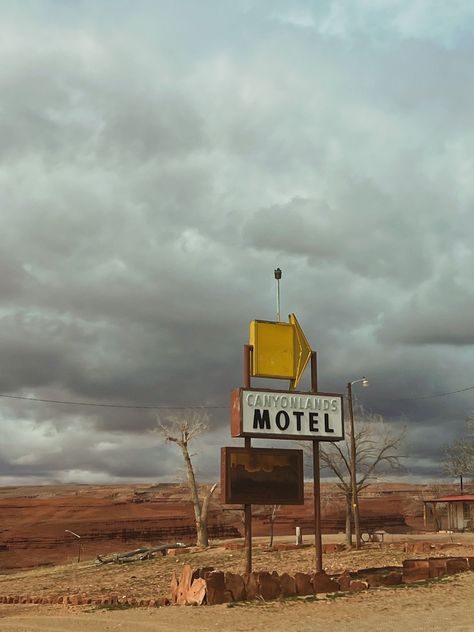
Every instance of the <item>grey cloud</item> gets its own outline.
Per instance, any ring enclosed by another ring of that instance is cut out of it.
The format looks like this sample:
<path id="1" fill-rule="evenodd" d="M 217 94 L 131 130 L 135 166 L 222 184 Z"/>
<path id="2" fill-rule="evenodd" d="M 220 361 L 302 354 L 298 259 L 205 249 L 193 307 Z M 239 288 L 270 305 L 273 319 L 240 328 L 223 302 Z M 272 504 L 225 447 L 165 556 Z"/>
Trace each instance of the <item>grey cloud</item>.
<path id="1" fill-rule="evenodd" d="M 88 2 L 66 7 L 43 2 L 41 9 L 7 10 L 1 30 L 8 45 L 1 46 L 2 76 L 0 194 L 2 221 L 0 275 L 0 392 L 63 400 L 148 404 L 227 404 L 231 389 L 242 381 L 241 355 L 251 318 L 275 319 L 274 267 L 282 267 L 282 313 L 295 312 L 319 354 L 321 387 L 340 393 L 348 381 L 367 373 L 373 386 L 359 396 L 396 427 L 404 415 L 409 424 L 409 450 L 414 472 L 434 474 L 443 443 L 458 435 L 471 403 L 468 393 L 448 399 L 415 401 L 403 399 L 467 386 L 472 357 L 470 325 L 473 191 L 470 176 L 472 148 L 469 69 L 463 44 L 447 48 L 438 36 L 404 41 L 393 28 L 382 47 L 376 33 L 382 26 L 374 12 L 354 9 L 353 47 L 319 28 L 331 5 L 314 14 L 315 27 L 301 29 L 294 20 L 272 20 L 268 10 L 249 2 L 245 9 L 210 2 L 200 6 L 145 3 L 143 14 L 117 2 L 112 31 L 109 7 Z M 0 413 L 4 422 L 31 425 L 11 429 L 20 443 L 3 448 L 3 477 L 67 480 L 71 471 L 91 479 L 174 476 L 178 456 L 163 445 L 149 446 L 156 411 L 78 407 L 2 399 Z M 204 477 L 215 477 L 220 446 L 230 441 L 227 409 L 212 412 L 210 436 L 200 444 L 197 464 Z M 112 446 L 98 452 L 93 445 L 108 436 Z M 29 436 L 38 442 L 35 459 L 30 456 Z M 87 441 L 71 431 L 87 428 Z M 294 3 L 297 11 L 313 7 Z"/>
<path id="2" fill-rule="evenodd" d="M 474 344 L 474 334 L 472 324 L 472 311 L 474 307 L 474 296 L 472 284 L 468 274 L 469 265 L 460 272 L 451 263 L 447 263 L 441 275 L 408 297 L 398 309 L 389 314 L 382 321 L 378 334 L 379 339 L 384 342 L 397 341 L 407 344 L 430 345 L 450 345 L 465 346 Z M 470 253 L 465 263 L 473 258 Z"/>

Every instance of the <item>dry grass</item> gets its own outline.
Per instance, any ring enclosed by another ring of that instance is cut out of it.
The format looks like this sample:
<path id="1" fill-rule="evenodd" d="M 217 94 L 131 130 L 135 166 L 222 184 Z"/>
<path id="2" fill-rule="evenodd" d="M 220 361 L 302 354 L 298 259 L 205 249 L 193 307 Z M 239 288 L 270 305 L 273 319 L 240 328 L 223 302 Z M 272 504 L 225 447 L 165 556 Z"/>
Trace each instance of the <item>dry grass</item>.
<path id="1" fill-rule="evenodd" d="M 41 596 L 83 593 L 91 597 L 114 595 L 142 598 L 156 598 L 169 596 L 169 584 L 174 571 L 180 571 L 183 564 L 188 563 L 195 567 L 212 566 L 220 570 L 243 573 L 245 569 L 244 550 L 226 550 L 223 543 L 216 543 L 208 549 L 174 556 L 159 556 L 152 560 L 123 564 L 97 565 L 92 561 L 38 569 L 0 576 L 0 595 L 30 595 Z M 406 554 L 401 547 L 401 541 L 382 545 L 367 545 L 360 551 L 350 550 L 324 555 L 324 568 L 330 574 L 335 574 L 347 569 L 352 570 L 364 568 L 401 565 L 404 558 L 416 556 Z M 280 573 L 311 572 L 315 569 L 315 555 L 313 547 L 287 551 L 269 551 L 256 546 L 253 551 L 253 570 L 275 570 Z M 433 555 L 474 555 L 474 542 L 472 538 L 461 538 L 462 546 L 433 552 Z M 449 543 L 449 535 L 444 538 Z"/>

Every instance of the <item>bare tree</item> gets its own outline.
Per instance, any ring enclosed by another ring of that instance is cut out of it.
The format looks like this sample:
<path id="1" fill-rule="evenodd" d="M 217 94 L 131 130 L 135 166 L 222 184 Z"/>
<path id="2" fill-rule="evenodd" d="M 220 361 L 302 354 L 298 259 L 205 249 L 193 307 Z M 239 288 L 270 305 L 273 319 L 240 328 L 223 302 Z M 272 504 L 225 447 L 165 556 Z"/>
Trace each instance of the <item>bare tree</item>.
<path id="1" fill-rule="evenodd" d="M 269 527 L 269 547 L 271 550 L 273 546 L 274 534 L 274 527 L 276 520 L 278 514 L 281 509 L 281 505 L 262 505 L 256 510 L 254 515 L 259 516 L 264 519 L 268 521 Z"/>
<path id="2" fill-rule="evenodd" d="M 164 421 L 158 420 L 158 433 L 167 441 L 176 444 L 180 449 L 184 460 L 187 484 L 190 492 L 193 505 L 197 537 L 196 544 L 205 547 L 209 545 L 207 520 L 211 498 L 217 486 L 217 482 L 208 488 L 203 498 L 200 498 L 197 483 L 189 449 L 189 443 L 199 435 L 207 431 L 209 419 L 206 413 L 199 411 L 191 411 L 184 420 L 181 416 L 170 416 Z"/>
<path id="3" fill-rule="evenodd" d="M 383 417 L 366 411 L 359 403 L 355 403 L 354 409 L 356 453 L 357 489 L 359 493 L 370 485 L 382 474 L 390 470 L 399 470 L 401 457 L 399 450 L 404 437 L 405 431 L 393 432 L 384 422 Z M 352 504 L 351 449 L 351 433 L 346 431 L 344 440 L 339 442 L 321 444 L 320 455 L 322 469 L 326 469 L 332 472 L 337 478 L 337 485 L 344 493 L 346 509 L 346 523 L 345 528 L 347 545 L 352 546 L 352 533 L 351 516 L 353 515 Z"/>
<path id="4" fill-rule="evenodd" d="M 459 478 L 460 484 L 460 490 L 462 494 L 464 490 L 463 485 L 464 477 L 470 477 L 474 476 L 474 442 L 468 438 L 464 438 L 453 442 L 445 448 L 443 456 L 443 471 L 448 476 Z M 468 435 L 474 435 L 474 413 L 471 413 L 466 420 Z"/>
<path id="5" fill-rule="evenodd" d="M 468 433 L 470 436 L 474 435 L 474 411 L 467 416 L 466 423 Z"/>

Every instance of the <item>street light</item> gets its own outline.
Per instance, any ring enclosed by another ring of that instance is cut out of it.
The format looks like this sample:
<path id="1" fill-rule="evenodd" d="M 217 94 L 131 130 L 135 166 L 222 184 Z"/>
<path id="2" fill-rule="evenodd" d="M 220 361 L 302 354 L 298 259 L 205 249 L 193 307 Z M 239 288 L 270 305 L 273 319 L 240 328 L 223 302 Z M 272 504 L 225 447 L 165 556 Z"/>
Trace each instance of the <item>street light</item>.
<path id="1" fill-rule="evenodd" d="M 354 426 L 354 421 L 352 395 L 352 384 L 361 383 L 363 387 L 367 387 L 369 384 L 367 377 L 348 382 L 347 387 L 348 393 L 349 415 L 351 439 L 351 478 L 352 504 L 354 520 L 355 540 L 356 549 L 360 548 L 361 537 L 360 524 L 360 518 L 358 500 L 356 465 L 356 446 Z"/>
<path id="2" fill-rule="evenodd" d="M 78 557 L 77 561 L 78 563 L 80 562 L 81 552 L 81 536 L 74 532 L 68 529 L 65 529 L 65 533 L 69 533 L 75 537 L 79 540 L 78 545 Z"/>

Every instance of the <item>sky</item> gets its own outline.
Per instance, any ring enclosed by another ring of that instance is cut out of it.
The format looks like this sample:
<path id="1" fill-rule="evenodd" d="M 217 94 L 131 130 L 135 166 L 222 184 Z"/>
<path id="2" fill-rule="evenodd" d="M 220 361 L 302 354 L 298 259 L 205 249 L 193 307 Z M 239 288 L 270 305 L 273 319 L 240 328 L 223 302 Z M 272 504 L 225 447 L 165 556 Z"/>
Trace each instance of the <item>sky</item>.
<path id="1" fill-rule="evenodd" d="M 182 475 L 179 453 L 156 433 L 157 422 L 187 416 L 186 407 L 206 407 L 212 429 L 196 442 L 194 459 L 201 481 L 218 478 L 220 446 L 240 444 L 230 438 L 229 401 L 231 389 L 242 385 L 242 348 L 252 319 L 276 320 L 275 268 L 281 267 L 281 314 L 295 313 L 319 360 L 319 390 L 343 393 L 348 382 L 367 375 L 371 387 L 354 386 L 354 395 L 396 432 L 406 425 L 404 473 L 413 480 L 439 480 L 443 446 L 463 436 L 465 417 L 474 410 L 474 390 L 442 395 L 474 386 L 474 212 L 473 2 L 457 0 L 290 0 L 286 1 L 168 0 L 0 0 L 0 356 L 0 484 L 173 481 Z M 34 399 L 86 402 L 100 406 L 38 402 Z"/>

